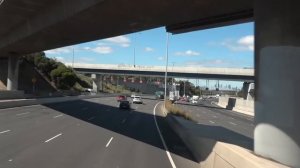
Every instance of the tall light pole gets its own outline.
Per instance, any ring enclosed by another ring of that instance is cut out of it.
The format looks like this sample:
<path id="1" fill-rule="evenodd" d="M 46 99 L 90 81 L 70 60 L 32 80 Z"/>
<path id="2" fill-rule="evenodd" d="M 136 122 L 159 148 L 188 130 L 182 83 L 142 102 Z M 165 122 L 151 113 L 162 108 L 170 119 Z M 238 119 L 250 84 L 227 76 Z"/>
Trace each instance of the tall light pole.
<path id="1" fill-rule="evenodd" d="M 74 47 L 72 47 L 72 69 L 74 69 Z"/>
<path id="2" fill-rule="evenodd" d="M 167 89 L 167 78 L 168 64 L 168 55 L 169 41 L 169 33 L 167 32 L 166 47 L 166 62 L 165 77 L 165 86 L 164 101 L 164 108 L 167 108 L 165 107 L 166 103 Z"/>

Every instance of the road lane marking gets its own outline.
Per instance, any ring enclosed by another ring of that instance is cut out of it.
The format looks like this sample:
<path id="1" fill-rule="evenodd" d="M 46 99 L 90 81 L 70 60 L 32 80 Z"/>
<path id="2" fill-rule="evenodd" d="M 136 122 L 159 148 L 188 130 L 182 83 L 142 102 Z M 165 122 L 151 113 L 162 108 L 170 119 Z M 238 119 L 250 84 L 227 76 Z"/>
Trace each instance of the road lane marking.
<path id="1" fill-rule="evenodd" d="M 21 108 L 25 108 L 37 106 L 42 106 L 40 105 L 28 105 L 28 106 L 14 107 L 6 108 L 0 109 L 0 111 L 8 110 L 12 109 Z"/>
<path id="2" fill-rule="evenodd" d="M 229 123 L 233 125 L 238 125 L 236 123 L 230 122 Z"/>
<path id="3" fill-rule="evenodd" d="M 215 122 L 210 120 L 209 122 L 212 124 L 216 123 Z"/>
<path id="4" fill-rule="evenodd" d="M 0 132 L 0 134 L 6 133 L 11 131 L 10 130 L 7 130 Z"/>
<path id="5" fill-rule="evenodd" d="M 113 138 L 112 136 L 106 145 L 107 148 L 111 142 L 113 139 Z"/>
<path id="6" fill-rule="evenodd" d="M 127 119 L 125 118 L 124 118 L 121 123 L 124 124 L 125 123 Z"/>
<path id="7" fill-rule="evenodd" d="M 29 114 L 31 112 L 26 112 L 17 114 L 15 115 L 18 116 Z"/>
<path id="8" fill-rule="evenodd" d="M 53 137 L 45 141 L 45 143 L 46 143 L 62 135 L 62 133 L 61 133 L 57 135 L 56 135 Z"/>
<path id="9" fill-rule="evenodd" d="M 156 113 L 155 115 L 156 108 L 159 103 L 160 103 L 162 102 L 158 102 L 155 106 L 153 110 L 153 115 L 155 124 L 161 140 L 164 147 L 166 151 L 166 153 L 170 162 L 172 166 L 172 168 L 176 168 L 176 166 L 169 152 L 168 148 L 162 135 L 156 119 Z"/>
<path id="10" fill-rule="evenodd" d="M 14 160 L 12 159 L 7 160 L 10 162 L 11 162 Z"/>
<path id="11" fill-rule="evenodd" d="M 62 117 L 64 115 L 62 114 L 52 117 L 55 118 Z"/>
<path id="12" fill-rule="evenodd" d="M 91 117 L 87 120 L 92 120 L 96 117 Z"/>
<path id="13" fill-rule="evenodd" d="M 216 118 L 218 117 L 214 115 L 213 117 Z"/>

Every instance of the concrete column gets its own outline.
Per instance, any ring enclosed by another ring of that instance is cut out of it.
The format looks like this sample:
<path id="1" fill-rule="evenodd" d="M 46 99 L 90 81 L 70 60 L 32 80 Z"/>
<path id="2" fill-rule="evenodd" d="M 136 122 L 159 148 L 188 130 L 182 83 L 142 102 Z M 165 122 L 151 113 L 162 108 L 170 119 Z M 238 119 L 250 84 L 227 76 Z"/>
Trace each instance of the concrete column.
<path id="1" fill-rule="evenodd" d="M 255 96 L 255 119 L 256 125 L 254 133 L 254 147 L 255 153 L 293 167 L 300 167 L 300 76 L 300 9 L 299 11 L 300 1 L 294 0 L 255 0 L 254 8 L 255 30 L 255 71 L 256 75 Z"/>
<path id="2" fill-rule="evenodd" d="M 18 56 L 12 55 L 14 56 L 9 56 L 8 59 L 8 69 L 7 86 L 7 90 L 17 90 L 18 88 L 18 82 L 19 66 L 19 56 Z"/>
<path id="3" fill-rule="evenodd" d="M 97 92 L 98 89 L 97 84 L 97 78 L 96 74 L 91 74 L 91 77 L 93 80 L 92 88 L 93 86 L 92 90 L 95 92 Z"/>

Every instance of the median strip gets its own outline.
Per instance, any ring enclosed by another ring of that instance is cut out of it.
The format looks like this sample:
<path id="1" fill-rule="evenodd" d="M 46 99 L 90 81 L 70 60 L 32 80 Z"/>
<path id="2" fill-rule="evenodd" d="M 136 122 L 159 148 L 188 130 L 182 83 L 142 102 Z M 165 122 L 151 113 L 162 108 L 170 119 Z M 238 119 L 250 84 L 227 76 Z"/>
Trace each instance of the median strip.
<path id="1" fill-rule="evenodd" d="M 45 141 L 45 143 L 46 143 L 62 135 L 62 133 L 59 134 Z"/>

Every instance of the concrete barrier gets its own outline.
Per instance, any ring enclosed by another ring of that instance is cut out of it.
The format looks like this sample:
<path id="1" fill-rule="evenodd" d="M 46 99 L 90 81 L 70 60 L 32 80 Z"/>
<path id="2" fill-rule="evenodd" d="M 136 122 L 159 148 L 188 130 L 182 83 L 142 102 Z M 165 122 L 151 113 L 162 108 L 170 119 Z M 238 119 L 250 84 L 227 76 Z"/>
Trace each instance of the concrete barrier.
<path id="1" fill-rule="evenodd" d="M 254 116 L 254 101 L 252 100 L 245 100 L 241 98 L 228 97 L 222 96 L 219 98 L 218 106 L 225 108 L 229 110 L 231 110 L 242 113 L 248 115 Z"/>
<path id="2" fill-rule="evenodd" d="M 199 132 L 196 128 L 197 124 L 171 115 L 167 115 L 166 118 L 167 122 L 176 133 L 183 141 L 197 160 L 199 163 L 201 168 L 287 168 L 287 166 L 265 159 L 256 155 L 251 151 L 236 145 L 231 144 L 222 142 L 212 139 L 201 136 Z M 212 134 L 216 134 L 214 131 Z"/>
<path id="3" fill-rule="evenodd" d="M 21 99 L 25 97 L 24 92 L 25 91 L 19 91 L 21 90 L 15 91 L 11 91 L 1 90 L 0 93 L 0 100 L 3 99 Z"/>

